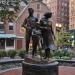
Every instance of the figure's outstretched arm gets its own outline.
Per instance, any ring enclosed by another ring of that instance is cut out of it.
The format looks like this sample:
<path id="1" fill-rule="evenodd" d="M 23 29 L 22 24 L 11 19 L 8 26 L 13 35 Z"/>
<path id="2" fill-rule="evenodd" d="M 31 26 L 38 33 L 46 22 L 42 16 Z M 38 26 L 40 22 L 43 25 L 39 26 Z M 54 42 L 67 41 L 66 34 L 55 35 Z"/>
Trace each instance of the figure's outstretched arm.
<path id="1" fill-rule="evenodd" d="M 22 25 L 22 27 L 26 28 L 27 26 L 26 27 L 27 21 L 27 19 L 25 19 Z"/>

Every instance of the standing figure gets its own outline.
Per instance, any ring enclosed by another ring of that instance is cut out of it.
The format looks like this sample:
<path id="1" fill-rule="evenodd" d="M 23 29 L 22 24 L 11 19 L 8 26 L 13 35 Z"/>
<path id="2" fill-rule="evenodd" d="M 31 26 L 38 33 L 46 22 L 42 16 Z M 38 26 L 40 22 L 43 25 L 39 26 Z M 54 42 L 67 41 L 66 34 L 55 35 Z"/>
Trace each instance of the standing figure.
<path id="1" fill-rule="evenodd" d="M 26 51 L 28 54 L 29 48 L 30 39 L 32 36 L 32 31 L 35 26 L 36 26 L 38 19 L 37 18 L 33 16 L 34 10 L 31 8 L 28 9 L 29 15 L 25 20 L 22 26 L 26 28 Z M 33 51 L 35 47 L 35 46 L 34 44 L 33 47 Z M 32 40 L 32 42 L 33 42 L 33 41 Z"/>
<path id="2" fill-rule="evenodd" d="M 45 50 L 45 58 L 49 58 L 50 53 L 50 49 L 51 50 L 54 43 L 54 33 L 52 27 L 52 22 L 48 19 L 52 17 L 52 13 L 48 13 L 50 12 L 44 14 L 44 19 L 43 17 L 40 21 L 41 28 L 40 26 L 42 35 L 43 41 L 43 47 Z"/>
<path id="3" fill-rule="evenodd" d="M 40 48 L 39 42 L 40 44 L 40 39 L 41 31 L 40 31 L 38 23 L 37 24 L 33 29 L 32 32 L 32 38 L 33 42 L 32 40 L 33 45 L 33 49 L 32 54 L 34 57 L 36 55 L 37 47 Z"/>

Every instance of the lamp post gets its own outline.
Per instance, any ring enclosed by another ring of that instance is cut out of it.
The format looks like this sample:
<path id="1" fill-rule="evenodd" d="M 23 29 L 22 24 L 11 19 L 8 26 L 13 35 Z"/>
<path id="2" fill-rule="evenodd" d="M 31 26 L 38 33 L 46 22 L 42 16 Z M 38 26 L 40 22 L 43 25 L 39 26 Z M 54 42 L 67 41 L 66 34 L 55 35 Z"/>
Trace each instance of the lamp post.
<path id="1" fill-rule="evenodd" d="M 74 35 L 71 36 L 72 40 L 72 47 L 74 47 Z"/>
<path id="2" fill-rule="evenodd" d="M 56 30 L 59 31 L 61 30 L 62 26 L 60 23 L 56 23 Z"/>
<path id="3" fill-rule="evenodd" d="M 60 39 L 61 39 L 60 32 L 61 32 L 62 24 L 58 23 L 56 23 L 56 39 L 57 45 L 57 49 L 61 47 L 58 45 L 61 45 L 60 42 L 59 38 Z"/>

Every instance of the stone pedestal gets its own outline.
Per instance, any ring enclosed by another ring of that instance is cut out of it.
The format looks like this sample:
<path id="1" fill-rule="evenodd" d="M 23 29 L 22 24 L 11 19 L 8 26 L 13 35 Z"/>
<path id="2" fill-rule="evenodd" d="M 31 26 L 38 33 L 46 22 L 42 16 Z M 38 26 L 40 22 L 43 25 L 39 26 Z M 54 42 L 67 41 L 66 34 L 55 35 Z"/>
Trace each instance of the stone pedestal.
<path id="1" fill-rule="evenodd" d="M 25 60 L 22 64 L 22 75 L 58 75 L 58 62 L 53 61 L 49 60 L 50 61 L 45 60 L 41 61 L 40 59 L 35 57 L 36 58 L 28 57 L 26 58 L 25 59 Z"/>

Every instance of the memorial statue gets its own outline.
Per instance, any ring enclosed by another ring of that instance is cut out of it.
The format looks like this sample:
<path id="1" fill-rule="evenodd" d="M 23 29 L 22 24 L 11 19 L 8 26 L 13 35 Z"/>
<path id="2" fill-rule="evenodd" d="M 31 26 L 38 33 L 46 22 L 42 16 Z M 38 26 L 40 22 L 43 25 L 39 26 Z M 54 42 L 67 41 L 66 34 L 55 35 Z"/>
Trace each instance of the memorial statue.
<path id="1" fill-rule="evenodd" d="M 37 18 L 33 16 L 34 12 L 35 11 L 31 8 L 28 8 L 29 15 L 24 21 L 23 25 L 22 26 L 26 28 L 26 53 L 28 53 L 29 49 L 29 45 L 31 36 L 32 38 L 32 43 L 33 47 L 32 56 L 33 54 L 33 57 L 36 52 L 37 42 L 35 41 L 37 38 L 34 39 L 34 37 L 32 37 L 32 34 L 34 32 L 32 32 L 35 27 L 36 27 L 38 20 Z"/>
<path id="2" fill-rule="evenodd" d="M 50 51 L 52 48 L 54 44 L 54 37 L 55 39 L 54 34 L 52 27 L 52 21 L 51 21 L 48 19 L 52 17 L 52 13 L 48 13 L 50 12 L 44 14 L 44 19 L 43 17 L 40 21 L 40 26 L 43 40 L 43 47 L 45 50 L 45 58 L 49 58 L 50 52 Z"/>
<path id="3" fill-rule="evenodd" d="M 44 18 L 41 19 L 39 24 L 37 24 L 37 17 L 36 19 L 33 15 L 33 11 L 34 12 L 32 8 L 30 8 L 28 9 L 29 13 L 29 17 L 25 20 L 24 25 L 24 26 L 26 29 L 26 35 L 27 33 L 26 40 L 26 50 L 28 53 L 29 47 L 30 37 L 32 37 L 32 42 L 33 48 L 32 55 L 33 57 L 36 53 L 37 46 L 39 43 L 38 44 L 40 37 L 40 35 L 43 41 L 42 44 L 43 42 L 43 47 L 45 50 L 45 58 L 49 58 L 50 51 L 54 43 L 54 39 L 53 41 L 54 35 L 52 27 L 52 21 L 49 21 L 49 17 L 50 19 L 52 15 L 52 13 L 49 13 L 49 12 L 44 15 Z M 40 60 L 39 56 L 35 57 L 36 58 L 31 57 L 31 54 L 29 57 L 29 54 L 26 58 L 25 56 L 25 59 L 22 63 L 22 75 L 58 75 L 58 62 L 57 62 L 53 60 L 44 60 L 46 59 Z M 27 23 L 27 27 L 26 25 Z"/>

